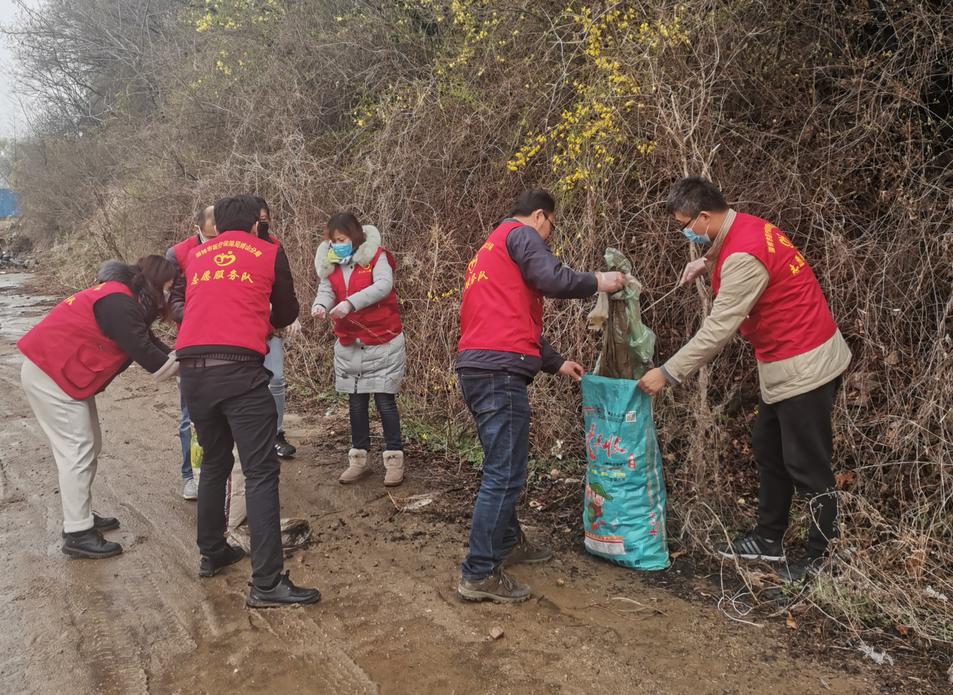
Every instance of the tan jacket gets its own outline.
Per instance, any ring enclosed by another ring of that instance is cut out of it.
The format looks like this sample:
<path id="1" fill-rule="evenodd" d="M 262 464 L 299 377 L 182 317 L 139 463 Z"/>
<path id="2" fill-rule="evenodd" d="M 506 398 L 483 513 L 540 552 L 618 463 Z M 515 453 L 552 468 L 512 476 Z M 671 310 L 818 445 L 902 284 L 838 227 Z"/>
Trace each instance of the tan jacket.
<path id="1" fill-rule="evenodd" d="M 693 338 L 663 365 L 662 370 L 670 381 L 680 383 L 714 358 L 733 337 L 769 283 L 768 270 L 752 255 L 740 252 L 729 255 L 722 267 L 720 288 L 709 315 Z M 765 403 L 775 403 L 808 392 L 829 382 L 844 372 L 851 359 L 851 353 L 839 329 L 830 340 L 809 352 L 787 359 L 769 363 L 758 362 L 761 396 Z M 730 210 L 711 248 L 705 255 L 708 270 L 715 263 L 725 238 L 735 218 L 735 210 Z"/>

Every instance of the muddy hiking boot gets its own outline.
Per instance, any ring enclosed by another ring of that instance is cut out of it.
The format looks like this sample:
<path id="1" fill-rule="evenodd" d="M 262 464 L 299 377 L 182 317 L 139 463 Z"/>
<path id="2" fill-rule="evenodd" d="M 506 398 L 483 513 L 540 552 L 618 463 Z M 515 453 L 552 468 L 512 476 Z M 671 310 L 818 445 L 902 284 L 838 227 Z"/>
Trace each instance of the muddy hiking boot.
<path id="1" fill-rule="evenodd" d="M 120 528 L 120 524 L 119 520 L 113 517 L 102 517 L 95 513 L 93 515 L 94 522 L 93 525 L 93 529 L 104 532 Z M 63 538 L 66 538 L 67 534 L 64 530 L 61 534 Z"/>
<path id="2" fill-rule="evenodd" d="M 340 484 L 352 484 L 366 477 L 370 472 L 367 461 L 368 455 L 367 450 L 351 448 L 348 454 L 348 458 L 349 464 L 347 469 L 343 472 L 339 478 Z"/>
<path id="3" fill-rule="evenodd" d="M 283 431 L 277 434 L 275 448 L 278 458 L 290 458 L 294 456 L 297 450 L 295 446 L 288 442 Z"/>
<path id="4" fill-rule="evenodd" d="M 62 546 L 62 552 L 73 558 L 96 559 L 103 559 L 121 554 L 124 550 L 120 544 L 104 539 L 100 530 L 92 528 L 84 531 L 65 534 L 65 540 Z"/>
<path id="5" fill-rule="evenodd" d="M 241 547 L 226 545 L 227 549 L 219 556 L 214 557 L 202 555 L 200 561 L 199 576 L 205 578 L 213 577 L 226 567 L 236 563 L 245 557 L 246 553 Z"/>
<path id="6" fill-rule="evenodd" d="M 772 562 L 785 562 L 785 557 L 782 542 L 767 539 L 752 531 L 738 535 L 729 543 L 721 543 L 716 546 L 716 551 L 723 557 L 728 559 L 757 560 Z"/>
<path id="7" fill-rule="evenodd" d="M 549 560 L 553 557 L 553 553 L 550 548 L 534 544 L 521 532 L 516 544 L 511 549 L 503 558 L 503 564 L 506 566 L 512 566 L 518 564 L 533 564 L 545 562 Z"/>
<path id="8" fill-rule="evenodd" d="M 461 577 L 457 590 L 460 597 L 469 601 L 491 601 L 499 603 L 510 603 L 524 601 L 530 597 L 531 591 L 529 586 L 520 582 L 509 574 L 505 573 L 501 567 L 497 567 L 492 574 L 481 580 L 472 580 Z"/>
<path id="9" fill-rule="evenodd" d="M 392 486 L 398 486 L 403 482 L 404 476 L 404 451 L 383 451 L 383 462 L 385 469 L 384 485 L 389 487 Z"/>
<path id="10" fill-rule="evenodd" d="M 305 605 L 320 602 L 321 595 L 318 589 L 295 586 L 290 579 L 290 571 L 285 571 L 280 577 L 276 585 L 270 589 L 264 589 L 249 583 L 250 589 L 246 601 L 246 607 L 256 608 L 278 607 L 292 605 Z"/>

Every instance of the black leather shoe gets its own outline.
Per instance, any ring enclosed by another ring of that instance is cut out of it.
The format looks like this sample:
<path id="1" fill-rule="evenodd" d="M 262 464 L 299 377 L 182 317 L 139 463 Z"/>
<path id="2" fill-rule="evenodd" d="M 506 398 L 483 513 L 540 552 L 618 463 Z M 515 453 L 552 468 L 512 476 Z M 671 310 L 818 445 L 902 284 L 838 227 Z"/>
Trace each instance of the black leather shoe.
<path id="1" fill-rule="evenodd" d="M 321 597 L 320 591 L 315 588 L 296 587 L 289 578 L 290 570 L 281 575 L 277 584 L 272 588 L 267 590 L 257 587 L 252 584 L 246 600 L 246 606 L 253 608 L 278 607 L 287 605 L 310 604 L 317 603 Z"/>
<path id="2" fill-rule="evenodd" d="M 113 530 L 120 528 L 120 524 L 119 520 L 113 517 L 102 517 L 94 513 L 93 516 L 94 520 L 93 529 L 103 532 Z M 65 538 L 67 534 L 64 530 L 61 537 Z"/>
<path id="3" fill-rule="evenodd" d="M 218 572 L 228 566 L 238 562 L 245 557 L 246 553 L 242 548 L 235 546 L 227 545 L 228 550 L 220 556 L 213 558 L 209 556 L 202 556 L 200 562 L 199 576 L 206 578 L 215 576 Z"/>
<path id="4" fill-rule="evenodd" d="M 102 559 L 121 554 L 123 550 L 120 544 L 105 540 L 98 529 L 94 528 L 80 532 L 65 534 L 65 540 L 62 547 L 62 553 L 74 558 Z"/>

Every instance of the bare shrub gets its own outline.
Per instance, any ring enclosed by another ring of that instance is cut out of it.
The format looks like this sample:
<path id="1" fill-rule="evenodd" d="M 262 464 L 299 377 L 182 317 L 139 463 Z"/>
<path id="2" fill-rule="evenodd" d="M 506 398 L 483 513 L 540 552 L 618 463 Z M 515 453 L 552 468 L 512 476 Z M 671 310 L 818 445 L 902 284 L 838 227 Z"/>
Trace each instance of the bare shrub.
<path id="1" fill-rule="evenodd" d="M 134 255 L 167 245 L 183 234 L 193 209 L 228 192 L 255 191 L 271 201 L 276 228 L 290 254 L 304 304 L 313 296 L 312 256 L 329 212 L 346 207 L 379 227 L 398 258 L 398 285 L 410 353 L 404 410 L 451 436 L 471 428 L 453 378 L 458 299 L 465 263 L 523 186 L 543 184 L 560 191 L 559 228 L 553 247 L 572 266 L 597 270 L 606 245 L 630 254 L 650 304 L 673 286 L 689 253 L 660 206 L 670 182 L 689 172 L 710 176 L 736 207 L 769 218 L 789 234 L 813 265 L 855 357 L 836 405 L 835 471 L 843 496 L 840 574 L 802 595 L 853 630 L 879 623 L 907 626 L 922 639 L 950 643 L 953 600 L 953 566 L 951 418 L 953 278 L 949 26 L 939 4 L 918 0 L 876 4 L 814 1 L 530 3 L 419 0 L 379 4 L 308 0 L 255 16 L 256 2 L 225 27 L 239 3 L 220 2 L 211 21 L 200 3 L 162 21 L 173 48 L 147 53 L 155 104 L 147 111 L 116 106 L 80 139 L 71 131 L 41 132 L 27 148 L 14 176 L 35 234 L 54 233 L 65 242 L 53 252 L 56 263 L 92 267 L 103 255 Z M 657 402 L 657 421 L 666 456 L 673 536 L 701 550 L 729 530 L 753 523 L 755 476 L 748 435 L 757 400 L 754 359 L 739 339 L 680 392 L 668 392 Z M 533 387 L 533 457 L 544 460 L 558 452 L 584 467 L 576 386 L 543 377 Z M 701 283 L 659 304 L 643 318 L 658 334 L 658 355 L 664 360 L 693 333 L 710 306 L 709 290 Z M 550 302 L 546 334 L 563 353 L 591 365 L 597 343 L 584 329 L 584 302 Z M 326 327 L 308 323 L 307 338 L 289 352 L 295 383 L 330 388 L 330 334 Z"/>

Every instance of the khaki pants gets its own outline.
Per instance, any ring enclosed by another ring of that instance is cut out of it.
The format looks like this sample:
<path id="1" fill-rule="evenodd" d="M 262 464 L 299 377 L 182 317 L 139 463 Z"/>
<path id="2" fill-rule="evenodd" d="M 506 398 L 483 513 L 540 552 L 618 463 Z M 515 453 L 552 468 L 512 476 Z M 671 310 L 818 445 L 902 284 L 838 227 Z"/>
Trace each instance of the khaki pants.
<path id="1" fill-rule="evenodd" d="M 226 526 L 228 531 L 232 531 L 244 522 L 246 518 L 245 481 L 236 449 L 233 453 L 235 457 L 235 462 L 229 480 L 226 502 Z"/>
<path id="2" fill-rule="evenodd" d="M 94 396 L 82 401 L 71 398 L 48 376 L 30 360 L 25 358 L 21 370 L 21 383 L 36 418 L 50 442 L 58 471 L 60 496 L 63 510 L 63 530 L 68 533 L 83 531 L 93 527 L 91 486 L 96 473 L 98 456 L 101 449 L 101 433 Z"/>

